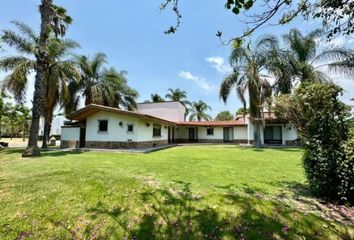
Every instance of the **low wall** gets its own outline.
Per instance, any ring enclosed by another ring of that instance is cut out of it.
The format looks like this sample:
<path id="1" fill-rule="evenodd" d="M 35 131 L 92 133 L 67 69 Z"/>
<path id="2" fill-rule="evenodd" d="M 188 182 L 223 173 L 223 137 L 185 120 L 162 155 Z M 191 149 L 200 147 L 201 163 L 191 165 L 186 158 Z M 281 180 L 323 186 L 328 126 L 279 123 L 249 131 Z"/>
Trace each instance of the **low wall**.
<path id="1" fill-rule="evenodd" d="M 61 140 L 60 145 L 61 148 L 79 148 L 79 141 L 73 140 Z"/>
<path id="2" fill-rule="evenodd" d="M 167 140 L 156 140 L 158 141 L 154 141 L 134 142 L 128 142 L 108 141 L 86 141 L 85 144 L 85 148 L 92 148 L 107 149 L 111 149 L 130 148 L 145 148 L 157 146 L 165 145 L 169 144 Z"/>

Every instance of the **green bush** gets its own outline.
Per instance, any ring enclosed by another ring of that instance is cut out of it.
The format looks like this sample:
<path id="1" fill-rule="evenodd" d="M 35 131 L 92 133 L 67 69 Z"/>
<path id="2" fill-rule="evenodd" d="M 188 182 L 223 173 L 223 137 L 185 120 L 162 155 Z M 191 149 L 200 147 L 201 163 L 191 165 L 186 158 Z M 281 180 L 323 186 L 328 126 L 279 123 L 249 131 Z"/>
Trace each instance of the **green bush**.
<path id="1" fill-rule="evenodd" d="M 353 195 L 354 189 L 353 180 L 354 172 L 353 168 L 354 164 L 354 141 L 349 139 L 348 117 L 350 116 L 350 109 L 343 102 L 339 101 L 339 97 L 342 93 L 343 89 L 332 83 L 303 83 L 291 96 L 284 96 L 278 99 L 276 106 L 276 112 L 289 120 L 297 129 L 299 134 L 306 139 L 305 150 L 303 161 L 305 171 L 310 187 L 316 195 L 332 200 L 339 200 L 353 203 Z"/>

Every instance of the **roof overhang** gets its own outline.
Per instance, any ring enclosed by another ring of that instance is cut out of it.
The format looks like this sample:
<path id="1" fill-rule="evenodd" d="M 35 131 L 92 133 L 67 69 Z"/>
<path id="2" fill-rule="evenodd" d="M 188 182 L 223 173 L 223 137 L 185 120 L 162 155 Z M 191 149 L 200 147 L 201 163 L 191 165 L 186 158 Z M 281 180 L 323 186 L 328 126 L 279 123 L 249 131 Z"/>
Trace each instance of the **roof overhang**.
<path id="1" fill-rule="evenodd" d="M 82 121 L 86 119 L 90 116 L 96 113 L 101 111 L 106 112 L 133 117 L 149 121 L 166 124 L 172 125 L 176 125 L 176 123 L 163 119 L 144 114 L 142 114 L 134 112 L 106 106 L 94 104 L 90 104 L 80 109 L 67 115 L 66 114 L 66 118 L 71 120 Z"/>
<path id="2" fill-rule="evenodd" d="M 244 126 L 248 125 L 243 122 L 239 121 L 202 121 L 200 122 L 180 122 L 179 121 L 178 126 L 195 127 L 230 127 L 240 126 Z"/>

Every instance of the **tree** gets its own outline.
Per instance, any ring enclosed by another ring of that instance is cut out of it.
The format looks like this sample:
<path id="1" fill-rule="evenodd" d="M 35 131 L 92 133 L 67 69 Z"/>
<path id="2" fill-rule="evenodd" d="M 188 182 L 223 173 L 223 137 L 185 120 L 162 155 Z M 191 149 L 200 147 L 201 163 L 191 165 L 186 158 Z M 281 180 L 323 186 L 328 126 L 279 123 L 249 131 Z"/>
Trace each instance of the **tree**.
<path id="1" fill-rule="evenodd" d="M 151 102 L 161 102 L 165 101 L 159 94 L 155 93 L 156 94 L 151 94 L 150 98 L 151 96 Z"/>
<path id="2" fill-rule="evenodd" d="M 354 33 L 354 22 L 353 18 L 354 6 L 354 2 L 347 0 L 317 0 L 313 1 L 305 0 L 301 1 L 285 0 L 264 0 L 260 1 L 252 0 L 226 0 L 225 8 L 233 10 L 231 11 L 236 15 L 240 15 L 241 12 L 244 13 L 245 19 L 240 20 L 248 26 L 241 35 L 230 39 L 226 44 L 234 43 L 238 46 L 240 46 L 245 38 L 252 35 L 255 31 L 266 24 L 271 25 L 287 24 L 297 17 L 300 16 L 306 20 L 311 19 L 319 19 L 323 26 L 324 32 L 328 39 L 330 39 L 341 34 L 348 35 Z M 165 33 L 168 34 L 175 33 L 180 25 L 182 16 L 179 9 L 179 4 L 180 0 L 164 0 L 161 6 L 161 10 L 165 9 L 170 5 L 174 6 L 172 8 L 177 20 L 175 26 L 171 26 Z M 222 32 L 218 30 L 217 35 L 221 40 Z M 284 14 L 279 20 L 278 16 Z M 257 13 L 252 12 L 257 8 Z"/>
<path id="3" fill-rule="evenodd" d="M 256 123 L 256 136 L 255 143 L 258 148 L 260 145 L 260 125 L 262 121 L 261 117 L 264 115 L 261 113 L 266 106 L 270 104 L 269 100 L 272 94 L 271 86 L 262 72 L 265 68 L 266 56 L 259 47 L 252 51 L 250 45 L 247 47 L 238 47 L 233 48 L 230 58 L 230 63 L 233 68 L 233 72 L 224 79 L 220 87 L 219 95 L 222 100 L 226 103 L 232 89 L 236 89 L 237 96 L 241 101 L 245 110 L 247 104 L 244 93 L 248 92 L 249 98 L 248 100 L 250 116 Z"/>
<path id="4" fill-rule="evenodd" d="M 2 136 L 3 130 L 3 124 L 4 118 L 9 116 L 9 112 L 11 108 L 11 107 L 10 103 L 6 103 L 5 100 L 5 98 L 8 96 L 2 91 L 1 90 L 0 97 L 0 141 Z"/>
<path id="5" fill-rule="evenodd" d="M 353 51 L 344 48 L 332 47 L 328 47 L 319 51 L 317 40 L 322 31 L 318 30 L 313 31 L 304 36 L 301 33 L 298 29 L 293 29 L 283 36 L 283 43 L 281 43 L 277 37 L 273 35 L 266 35 L 262 37 L 257 46 L 265 52 L 267 56 L 265 64 L 268 71 L 272 73 L 276 80 L 274 86 L 276 93 L 290 93 L 293 87 L 296 82 L 312 81 L 317 82 L 325 82 L 330 80 L 330 79 L 327 73 L 333 73 L 351 76 L 354 68 L 354 64 L 351 60 L 353 57 Z"/>
<path id="6" fill-rule="evenodd" d="M 53 5 L 53 0 L 42 0 L 39 9 L 41 17 L 40 36 L 38 40 L 38 48 L 36 54 L 36 66 L 35 87 L 32 104 L 33 104 L 32 111 L 32 120 L 30 130 L 28 145 L 22 155 L 24 157 L 40 155 L 40 151 L 37 144 L 40 117 L 43 113 L 45 89 L 44 82 L 44 76 L 46 68 L 48 64 L 48 54 L 47 50 L 48 44 L 48 40 L 52 31 L 54 32 L 56 36 L 63 36 L 65 33 L 67 25 L 71 23 L 72 19 L 68 16 L 63 8 Z M 32 49 L 28 49 L 26 44 L 17 46 L 30 53 Z"/>
<path id="7" fill-rule="evenodd" d="M 169 94 L 168 92 L 165 96 L 165 98 L 170 100 L 173 101 L 178 101 L 182 103 L 185 106 L 186 110 L 185 117 L 189 115 L 189 109 L 191 105 L 191 102 L 187 100 L 187 92 L 178 88 L 176 89 L 169 88 L 168 90 Z"/>
<path id="8" fill-rule="evenodd" d="M 212 110 L 211 107 L 201 100 L 197 101 L 199 102 L 193 102 L 191 105 L 189 119 L 189 121 L 196 121 L 194 120 L 200 121 L 204 120 L 208 121 L 212 120 L 212 117 L 204 112 L 208 111 L 206 110 Z"/>
<path id="9" fill-rule="evenodd" d="M 25 138 L 27 134 L 29 125 L 31 118 L 31 114 L 30 116 L 31 110 L 25 106 L 21 105 L 18 106 L 19 118 L 19 122 L 22 128 L 22 133 L 23 141 L 25 141 Z"/>
<path id="10" fill-rule="evenodd" d="M 165 97 L 166 98 L 172 101 L 179 101 L 186 106 L 189 105 L 190 105 L 190 103 L 187 99 L 187 92 L 180 89 L 179 88 L 175 89 L 169 88 L 168 91 L 169 93 L 166 94 Z"/>
<path id="11" fill-rule="evenodd" d="M 230 121 L 234 120 L 234 116 L 229 112 L 231 111 L 223 111 L 219 113 L 218 114 L 215 118 L 216 121 Z"/>
<path id="12" fill-rule="evenodd" d="M 240 108 L 236 111 L 236 115 L 245 115 L 249 113 L 249 109 L 248 108 L 244 109 L 246 108 Z"/>
<path id="13" fill-rule="evenodd" d="M 136 100 L 139 95 L 136 90 L 128 86 L 125 71 L 117 72 L 114 68 L 106 69 L 103 67 L 106 62 L 106 56 L 102 53 L 98 53 L 91 58 L 86 56 L 78 56 L 76 59 L 76 63 L 79 68 L 80 73 L 80 77 L 78 81 L 72 80 L 69 84 L 69 100 L 65 106 L 65 113 L 69 113 L 77 109 L 79 100 L 82 95 L 85 99 L 85 105 L 88 105 L 92 103 L 131 110 L 136 108 Z"/>
<path id="14" fill-rule="evenodd" d="M 52 122 L 54 109 L 60 102 L 62 106 L 68 99 L 68 92 L 67 83 L 69 79 L 76 80 L 79 76 L 75 63 L 69 58 L 72 50 L 79 46 L 76 42 L 66 39 L 62 40 L 51 35 L 48 40 L 47 55 L 47 66 L 44 73 L 44 92 L 46 96 L 42 112 L 45 122 L 42 148 L 46 148 Z M 17 50 L 23 55 L 17 56 L 4 57 L 0 61 L 0 68 L 11 72 L 5 79 L 3 84 L 5 88 L 14 94 L 15 100 L 21 104 L 24 99 L 26 89 L 29 81 L 28 78 L 30 73 L 36 71 L 37 67 L 37 61 L 32 59 L 36 54 L 38 47 L 38 43 L 39 36 L 27 25 L 23 23 L 14 22 L 22 35 L 10 30 L 5 31 L 3 38 L 5 43 L 14 46 L 26 45 L 29 50 L 21 52 L 20 48 Z"/>
<path id="15" fill-rule="evenodd" d="M 332 83 L 310 83 L 306 82 L 301 84 L 292 95 L 284 95 L 278 98 L 276 102 L 276 114 L 289 120 L 292 125 L 296 127 L 298 134 L 306 140 L 303 161 L 307 178 L 311 189 L 318 195 L 333 200 L 345 200 L 354 203 L 354 159 L 353 155 L 354 149 L 354 141 L 349 141 L 348 118 L 350 115 L 350 108 L 338 99 L 343 91 L 340 87 Z"/>

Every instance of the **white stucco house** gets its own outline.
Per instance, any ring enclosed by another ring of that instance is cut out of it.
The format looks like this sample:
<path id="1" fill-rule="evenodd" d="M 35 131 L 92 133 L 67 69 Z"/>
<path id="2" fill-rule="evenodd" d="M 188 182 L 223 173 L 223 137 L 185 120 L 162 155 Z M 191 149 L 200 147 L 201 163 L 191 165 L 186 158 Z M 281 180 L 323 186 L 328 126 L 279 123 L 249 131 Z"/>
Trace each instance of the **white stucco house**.
<path id="1" fill-rule="evenodd" d="M 253 144 L 255 137 L 255 126 L 249 116 L 239 116 L 233 121 L 213 121 L 191 122 L 185 121 L 185 114 L 186 110 L 183 104 L 177 101 L 169 101 L 171 102 L 148 103 L 138 103 L 136 111 L 129 111 L 95 104 L 91 104 L 66 116 L 72 122 L 61 127 L 61 147 L 64 148 L 140 148 L 157 146 L 175 143 L 221 143 L 225 142 L 238 144 L 243 143 Z M 284 120 L 276 118 L 273 113 L 264 113 L 265 124 L 261 131 L 261 144 L 294 145 L 298 143 L 297 130 Z"/>

